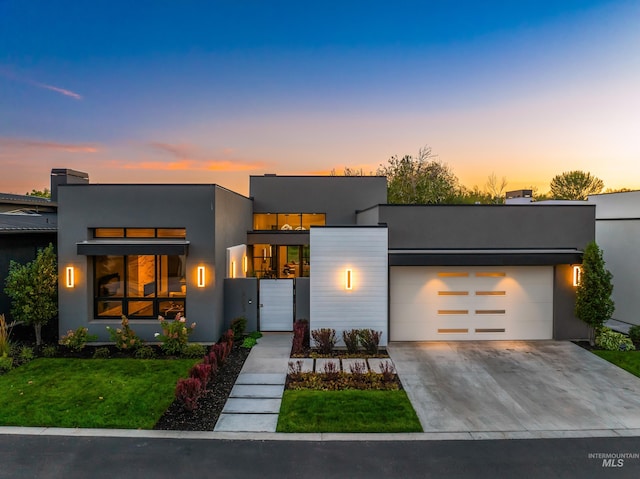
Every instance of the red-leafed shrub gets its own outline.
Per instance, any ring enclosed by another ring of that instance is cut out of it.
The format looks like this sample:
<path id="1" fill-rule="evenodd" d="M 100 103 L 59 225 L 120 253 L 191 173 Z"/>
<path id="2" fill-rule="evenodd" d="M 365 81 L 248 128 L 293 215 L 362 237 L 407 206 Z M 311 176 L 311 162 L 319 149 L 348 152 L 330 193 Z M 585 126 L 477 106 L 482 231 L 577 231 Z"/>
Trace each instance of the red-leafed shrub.
<path id="1" fill-rule="evenodd" d="M 232 329 L 228 329 L 222 336 L 219 342 L 224 343 L 230 344 L 232 347 L 234 338 L 234 333 Z"/>
<path id="2" fill-rule="evenodd" d="M 217 343 L 212 345 L 209 353 L 215 356 L 218 366 L 222 366 L 226 359 L 229 350 L 227 346 L 228 343 Z"/>
<path id="3" fill-rule="evenodd" d="M 189 374 L 190 377 L 200 380 L 203 390 L 206 391 L 208 383 L 211 377 L 212 369 L 211 364 L 200 363 L 193 366 L 190 371 Z"/>
<path id="4" fill-rule="evenodd" d="M 324 354 L 331 354 L 334 348 L 337 341 L 336 333 L 335 329 L 327 328 L 314 329 L 316 330 L 311 331 L 311 335 L 314 341 L 316 347 L 319 353 Z"/>
<path id="5" fill-rule="evenodd" d="M 212 374 L 216 372 L 218 368 L 218 361 L 216 353 L 214 351 L 210 351 L 204 358 L 204 363 L 210 365 L 212 369 Z"/>
<path id="6" fill-rule="evenodd" d="M 295 321 L 293 329 L 294 334 L 293 338 L 292 351 L 292 355 L 299 355 L 303 354 L 305 348 L 309 348 L 309 324 L 307 320 L 302 319 Z"/>
<path id="7" fill-rule="evenodd" d="M 359 332 L 359 336 L 360 342 L 365 351 L 369 354 L 374 355 L 378 355 L 379 345 L 382 335 L 382 331 L 376 331 L 372 329 L 360 329 Z"/>
<path id="8" fill-rule="evenodd" d="M 184 408 L 190 411 L 195 410 L 198 406 L 198 401 L 202 394 L 202 389 L 201 380 L 194 378 L 187 378 L 185 379 L 179 379 L 176 385 L 175 396 L 178 401 L 183 404 Z"/>

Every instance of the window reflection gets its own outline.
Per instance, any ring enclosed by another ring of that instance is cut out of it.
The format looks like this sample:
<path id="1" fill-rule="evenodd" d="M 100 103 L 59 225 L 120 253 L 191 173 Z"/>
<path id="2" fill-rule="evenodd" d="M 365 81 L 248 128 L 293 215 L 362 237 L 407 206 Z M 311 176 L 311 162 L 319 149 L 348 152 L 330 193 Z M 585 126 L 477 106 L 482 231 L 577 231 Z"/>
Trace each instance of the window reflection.
<path id="1" fill-rule="evenodd" d="M 326 214 L 322 213 L 260 213 L 254 215 L 254 230 L 259 231 L 264 231 L 268 230 L 275 231 L 300 231 L 309 230 L 311 226 L 322 226 L 326 224 Z"/>
<path id="2" fill-rule="evenodd" d="M 127 256 L 95 256 L 94 261 L 94 287 L 96 316 L 100 318 L 119 318 L 122 314 L 134 318 L 155 318 L 160 314 L 168 314 L 171 318 L 178 312 L 184 313 L 186 292 L 186 255 L 129 255 Z"/>

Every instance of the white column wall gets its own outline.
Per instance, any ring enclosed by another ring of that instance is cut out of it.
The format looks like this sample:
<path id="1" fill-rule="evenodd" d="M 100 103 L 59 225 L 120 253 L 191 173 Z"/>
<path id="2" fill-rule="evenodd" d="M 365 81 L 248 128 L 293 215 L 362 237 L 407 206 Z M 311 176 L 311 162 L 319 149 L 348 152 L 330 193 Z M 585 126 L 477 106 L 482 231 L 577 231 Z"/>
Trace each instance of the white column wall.
<path id="1" fill-rule="evenodd" d="M 232 263 L 235 262 L 235 278 L 245 278 L 246 274 L 243 267 L 243 262 L 246 255 L 246 245 L 242 244 L 227 248 L 226 276 L 228 278 L 234 277 L 232 274 Z"/>
<path id="2" fill-rule="evenodd" d="M 310 232 L 310 329 L 329 328 L 335 329 L 340 340 L 337 346 L 342 346 L 342 331 L 352 329 L 363 329 L 368 328 L 383 332 L 380 346 L 386 346 L 388 339 L 388 232 L 387 227 L 313 227 Z M 347 291 L 345 283 L 345 273 L 348 268 L 352 271 L 352 289 Z"/>

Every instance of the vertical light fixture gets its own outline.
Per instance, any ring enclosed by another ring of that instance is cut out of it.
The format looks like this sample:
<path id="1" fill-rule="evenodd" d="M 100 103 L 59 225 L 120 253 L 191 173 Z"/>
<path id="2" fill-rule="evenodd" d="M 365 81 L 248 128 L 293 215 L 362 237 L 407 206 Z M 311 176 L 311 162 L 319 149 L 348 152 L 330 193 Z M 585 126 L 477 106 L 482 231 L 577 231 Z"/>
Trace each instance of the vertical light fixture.
<path id="1" fill-rule="evenodd" d="M 574 285 L 576 287 L 580 285 L 581 279 L 582 270 L 580 265 L 574 265 L 573 268 L 573 287 Z"/>
<path id="2" fill-rule="evenodd" d="M 246 255 L 244 255 L 243 258 L 243 272 L 246 276 L 246 274 L 248 270 L 248 259 Z"/>
<path id="3" fill-rule="evenodd" d="M 233 261 L 231 263 L 231 278 L 236 278 L 236 263 L 237 262 Z"/>
<path id="4" fill-rule="evenodd" d="M 74 267 L 70 266 L 66 267 L 65 278 L 66 287 L 69 288 L 73 288 L 75 285 L 75 274 Z"/>
<path id="5" fill-rule="evenodd" d="M 353 288 L 353 271 L 350 269 L 346 269 L 345 272 L 345 289 L 348 290 L 352 290 Z"/>
<path id="6" fill-rule="evenodd" d="M 197 287 L 201 288 L 206 286 L 205 285 L 206 281 L 205 268 L 204 266 L 198 266 L 197 269 Z"/>

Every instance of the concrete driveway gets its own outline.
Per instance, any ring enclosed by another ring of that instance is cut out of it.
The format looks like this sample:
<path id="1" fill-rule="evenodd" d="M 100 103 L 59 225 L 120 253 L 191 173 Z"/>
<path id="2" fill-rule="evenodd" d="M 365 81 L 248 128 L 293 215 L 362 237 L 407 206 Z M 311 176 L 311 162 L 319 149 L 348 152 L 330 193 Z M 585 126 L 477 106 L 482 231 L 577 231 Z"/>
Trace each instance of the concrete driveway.
<path id="1" fill-rule="evenodd" d="M 391 343 L 388 350 L 402 382 L 417 413 L 425 432 L 509 432 L 532 431 L 586 431 L 615 430 L 615 435 L 637 435 L 640 428 L 640 379 L 570 342 L 556 341 L 475 341 L 461 342 Z"/>

